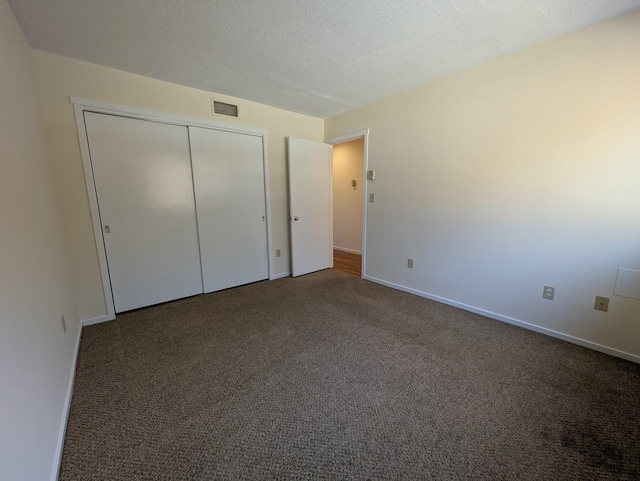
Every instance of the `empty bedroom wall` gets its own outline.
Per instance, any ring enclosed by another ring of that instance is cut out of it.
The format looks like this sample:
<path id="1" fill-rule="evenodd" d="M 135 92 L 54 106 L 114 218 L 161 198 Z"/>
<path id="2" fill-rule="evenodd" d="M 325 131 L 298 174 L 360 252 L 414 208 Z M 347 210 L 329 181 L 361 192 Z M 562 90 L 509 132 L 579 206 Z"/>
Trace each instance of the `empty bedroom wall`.
<path id="1" fill-rule="evenodd" d="M 68 96 L 74 96 L 151 110 L 268 130 L 268 152 L 271 213 L 272 244 L 270 253 L 273 263 L 273 274 L 289 273 L 289 227 L 285 143 L 285 137 L 289 136 L 321 141 L 324 137 L 324 124 L 323 120 L 244 100 L 186 87 L 35 50 L 32 54 L 43 115 L 45 132 L 54 169 L 54 175 L 60 195 L 66 240 L 70 247 L 70 260 L 74 285 L 77 293 L 79 314 L 83 320 L 104 316 L 106 309 L 99 267 L 73 107 Z M 239 119 L 211 115 L 211 98 L 239 105 Z M 275 249 L 281 249 L 282 257 L 275 257 Z"/>
<path id="2" fill-rule="evenodd" d="M 369 191 L 377 197 L 368 210 L 366 275 L 475 308 L 640 356 L 640 300 L 612 296 L 618 268 L 640 269 L 640 34 L 640 10 L 501 58 L 327 120 L 326 138 L 369 128 L 369 169 L 376 169 L 376 180 L 369 183 Z M 611 297 L 608 313 L 593 310 L 596 295 Z M 544 284 L 556 287 L 555 301 L 541 299 Z M 407 258 L 414 258 L 414 269 L 407 269 Z"/>
<path id="3" fill-rule="evenodd" d="M 56 451 L 79 326 L 78 318 L 67 269 L 56 199 L 45 145 L 29 47 L 6 1 L 0 0 L 0 236 L 0 387 L 0 479 L 16 481 L 49 480 L 55 468 Z M 65 315 L 67 331 L 63 333 L 62 316 Z"/>

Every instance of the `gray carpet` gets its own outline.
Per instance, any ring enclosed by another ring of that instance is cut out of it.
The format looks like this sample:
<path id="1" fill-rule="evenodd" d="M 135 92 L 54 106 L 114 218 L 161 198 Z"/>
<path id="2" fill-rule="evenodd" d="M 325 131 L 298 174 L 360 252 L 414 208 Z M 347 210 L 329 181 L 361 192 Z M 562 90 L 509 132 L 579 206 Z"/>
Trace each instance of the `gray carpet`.
<path id="1" fill-rule="evenodd" d="M 60 481 L 113 480 L 456 480 L 640 479 L 640 366 L 521 329 L 330 270 L 298 278 L 264 282 L 119 315 L 116 321 L 86 328 L 83 334 L 60 475 Z"/>

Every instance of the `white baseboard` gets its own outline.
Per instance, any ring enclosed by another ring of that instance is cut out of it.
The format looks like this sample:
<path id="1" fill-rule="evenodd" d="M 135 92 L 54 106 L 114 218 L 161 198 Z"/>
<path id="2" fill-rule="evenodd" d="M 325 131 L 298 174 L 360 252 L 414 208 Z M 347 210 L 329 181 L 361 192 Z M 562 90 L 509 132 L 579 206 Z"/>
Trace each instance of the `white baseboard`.
<path id="1" fill-rule="evenodd" d="M 52 481 L 58 481 L 58 476 L 60 468 L 68 419 L 69 415 L 75 378 L 75 374 L 83 325 L 82 321 L 78 328 L 78 332 L 76 340 L 68 383 L 67 391 L 65 396 L 65 400 L 63 408 L 63 414 L 58 437 L 51 478 Z"/>
<path id="2" fill-rule="evenodd" d="M 334 246 L 333 249 L 336 250 L 351 253 L 362 255 L 360 250 L 351 249 L 337 246 Z"/>
<path id="3" fill-rule="evenodd" d="M 432 300 L 500 321 L 534 331 L 578 345 L 637 363 L 640 363 L 640 356 L 612 348 L 590 341 L 540 326 L 482 309 L 471 306 L 455 301 L 421 291 L 373 277 L 364 275 L 363 278 L 372 282 Z"/>
<path id="4" fill-rule="evenodd" d="M 115 318 L 112 318 L 107 315 L 102 315 L 104 316 L 99 316 L 94 318 L 82 320 L 81 323 L 83 327 L 91 326 L 92 325 L 113 320 Z"/>
<path id="5" fill-rule="evenodd" d="M 286 272 L 282 273 L 273 275 L 268 279 L 270 280 L 274 280 L 291 276 L 291 272 Z"/>

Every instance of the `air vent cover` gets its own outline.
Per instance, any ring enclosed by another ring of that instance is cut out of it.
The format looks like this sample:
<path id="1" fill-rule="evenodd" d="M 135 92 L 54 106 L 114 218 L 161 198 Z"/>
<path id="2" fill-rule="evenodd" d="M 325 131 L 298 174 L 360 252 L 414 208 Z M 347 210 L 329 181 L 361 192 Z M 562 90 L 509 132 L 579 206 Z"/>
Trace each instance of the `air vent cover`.
<path id="1" fill-rule="evenodd" d="M 221 102 L 217 101 L 214 101 L 213 104 L 214 113 L 227 116 L 238 117 L 238 106 L 236 105 Z"/>

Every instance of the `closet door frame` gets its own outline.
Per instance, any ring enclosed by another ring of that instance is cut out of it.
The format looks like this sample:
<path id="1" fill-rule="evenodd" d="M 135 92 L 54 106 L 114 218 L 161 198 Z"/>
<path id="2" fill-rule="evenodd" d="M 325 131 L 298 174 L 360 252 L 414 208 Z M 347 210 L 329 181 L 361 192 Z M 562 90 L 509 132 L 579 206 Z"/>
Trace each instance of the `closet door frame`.
<path id="1" fill-rule="evenodd" d="M 106 315 L 91 320 L 91 324 L 115 319 L 115 307 L 113 299 L 112 288 L 108 268 L 107 258 L 93 169 L 91 162 L 88 138 L 84 117 L 85 112 L 114 115 L 129 118 L 188 127 L 196 127 L 233 132 L 259 137 L 262 141 L 266 216 L 267 250 L 268 275 L 270 280 L 274 279 L 273 270 L 273 261 L 271 253 L 272 238 L 270 218 L 271 211 L 270 202 L 268 155 L 268 132 L 264 130 L 171 114 L 71 96 L 70 101 L 74 107 L 86 185 L 103 288 L 106 311 Z"/>

